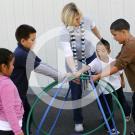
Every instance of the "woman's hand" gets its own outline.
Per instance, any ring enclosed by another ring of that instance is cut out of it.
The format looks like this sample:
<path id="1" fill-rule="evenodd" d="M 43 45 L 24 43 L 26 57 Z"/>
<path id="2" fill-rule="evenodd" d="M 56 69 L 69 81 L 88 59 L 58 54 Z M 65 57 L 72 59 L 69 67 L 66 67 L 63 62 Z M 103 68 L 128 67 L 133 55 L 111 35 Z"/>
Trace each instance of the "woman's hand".
<path id="1" fill-rule="evenodd" d="M 103 38 L 100 39 L 100 40 L 103 44 L 108 45 L 109 45 L 109 42 Z"/>
<path id="2" fill-rule="evenodd" d="M 73 78 L 76 78 L 72 81 L 75 83 L 79 85 L 80 83 L 80 78 L 79 78 L 81 74 L 78 70 L 77 72 L 75 72 L 71 75 L 73 75 Z"/>
<path id="3" fill-rule="evenodd" d="M 81 72 L 77 71 L 78 72 L 74 72 L 73 75 L 74 78 L 79 78 L 81 76 Z"/>

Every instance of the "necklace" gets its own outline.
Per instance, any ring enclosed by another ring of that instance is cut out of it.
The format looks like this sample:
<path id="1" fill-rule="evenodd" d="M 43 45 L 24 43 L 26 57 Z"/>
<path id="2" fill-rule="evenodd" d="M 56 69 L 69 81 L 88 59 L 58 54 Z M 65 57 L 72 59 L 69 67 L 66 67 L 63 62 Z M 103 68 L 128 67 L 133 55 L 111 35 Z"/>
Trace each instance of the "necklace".
<path id="1" fill-rule="evenodd" d="M 67 28 L 69 32 L 70 38 L 71 49 L 72 49 L 74 61 L 75 62 L 76 70 L 78 69 L 78 63 L 77 52 L 76 39 L 75 28 L 70 26 L 67 27 Z M 81 55 L 82 57 L 81 62 L 84 64 L 86 64 L 85 47 L 85 35 L 84 22 L 81 22 L 79 28 L 80 28 L 81 36 L 81 46 L 82 44 L 81 49 L 82 47 L 81 51 Z"/>

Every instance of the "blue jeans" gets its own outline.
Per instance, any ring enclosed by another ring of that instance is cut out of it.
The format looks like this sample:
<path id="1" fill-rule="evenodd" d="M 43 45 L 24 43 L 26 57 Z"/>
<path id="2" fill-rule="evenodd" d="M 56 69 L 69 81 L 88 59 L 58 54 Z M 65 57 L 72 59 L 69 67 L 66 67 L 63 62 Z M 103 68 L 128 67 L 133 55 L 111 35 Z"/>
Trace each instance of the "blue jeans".
<path id="1" fill-rule="evenodd" d="M 81 84 L 77 84 L 72 81 L 68 84 L 70 84 L 71 92 L 72 101 L 76 100 L 81 99 L 82 95 L 82 91 Z M 74 109 L 73 112 L 73 117 L 75 124 L 83 123 L 82 108 L 77 108 L 79 109 Z M 81 104 L 82 103 L 78 103 L 78 106 L 80 104 L 81 107 Z M 74 103 L 73 106 L 75 106 Z"/>
<path id="2" fill-rule="evenodd" d="M 69 83 L 71 89 L 71 93 L 72 101 L 77 100 L 82 98 L 82 88 L 81 84 L 77 84 L 72 81 L 70 82 Z M 83 121 L 82 108 L 76 108 L 78 109 L 74 109 L 73 112 L 73 117 L 75 124 L 79 124 L 84 122 Z M 96 53 L 95 52 L 92 56 L 86 59 L 86 63 L 88 64 L 93 61 L 96 57 Z M 78 100 L 77 107 L 78 105 L 81 106 L 81 102 L 79 101 Z M 72 105 L 75 106 L 75 104 Z"/>

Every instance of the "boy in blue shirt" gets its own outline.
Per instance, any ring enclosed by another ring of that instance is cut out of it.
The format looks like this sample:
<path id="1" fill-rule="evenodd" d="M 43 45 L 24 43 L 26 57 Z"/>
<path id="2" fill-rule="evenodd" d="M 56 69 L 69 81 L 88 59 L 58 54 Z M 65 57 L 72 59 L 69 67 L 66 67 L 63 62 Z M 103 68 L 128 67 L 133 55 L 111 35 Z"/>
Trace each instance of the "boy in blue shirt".
<path id="1" fill-rule="evenodd" d="M 23 130 L 25 134 L 26 132 L 26 125 L 28 114 L 30 110 L 30 106 L 27 99 L 27 94 L 29 82 L 30 75 L 33 70 L 38 73 L 40 73 L 49 76 L 54 79 L 57 80 L 58 80 L 58 72 L 57 70 L 46 64 L 41 63 L 41 59 L 34 54 L 31 49 L 35 43 L 36 37 L 36 31 L 32 26 L 26 25 L 20 25 L 16 30 L 15 36 L 18 43 L 18 45 L 14 52 L 15 58 L 14 70 L 11 76 L 11 78 L 15 85 L 16 85 L 19 92 L 19 94 L 23 103 L 25 114 L 24 112 L 23 123 Z M 61 74 L 59 77 L 62 79 L 63 77 Z"/>

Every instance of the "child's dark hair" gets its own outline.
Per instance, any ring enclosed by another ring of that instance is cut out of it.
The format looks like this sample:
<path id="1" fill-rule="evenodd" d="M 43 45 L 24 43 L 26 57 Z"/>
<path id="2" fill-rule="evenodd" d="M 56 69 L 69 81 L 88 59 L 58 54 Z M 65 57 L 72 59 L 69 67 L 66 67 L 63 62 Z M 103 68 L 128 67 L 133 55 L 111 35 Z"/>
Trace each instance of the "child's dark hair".
<path id="1" fill-rule="evenodd" d="M 9 64 L 12 60 L 14 58 L 14 54 L 9 50 L 4 48 L 0 48 L 0 65 L 3 64 L 7 65 L 8 67 L 9 65 Z"/>
<path id="2" fill-rule="evenodd" d="M 36 33 L 35 27 L 34 29 L 32 26 L 31 26 L 24 24 L 22 25 L 20 25 L 16 30 L 15 34 L 16 40 L 19 42 L 17 43 L 21 43 L 21 39 L 26 39 L 27 40 L 28 39 L 30 34 L 35 33 Z"/>
<path id="3" fill-rule="evenodd" d="M 107 50 L 109 54 L 111 52 L 110 43 L 107 41 L 103 43 L 104 42 L 99 41 L 97 44 L 97 46 L 100 45 L 106 46 L 105 47 Z"/>
<path id="4" fill-rule="evenodd" d="M 118 19 L 112 23 L 110 27 L 110 30 L 121 31 L 122 30 L 126 30 L 130 31 L 130 24 L 124 19 Z"/>

